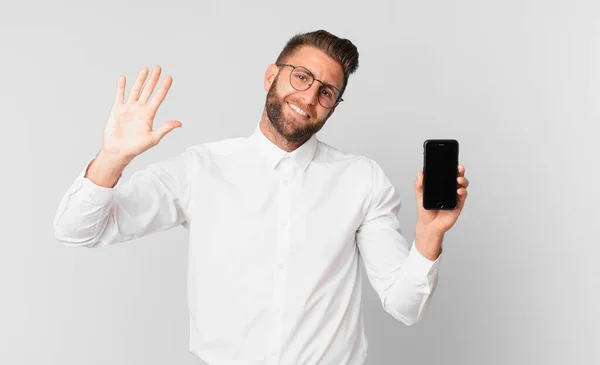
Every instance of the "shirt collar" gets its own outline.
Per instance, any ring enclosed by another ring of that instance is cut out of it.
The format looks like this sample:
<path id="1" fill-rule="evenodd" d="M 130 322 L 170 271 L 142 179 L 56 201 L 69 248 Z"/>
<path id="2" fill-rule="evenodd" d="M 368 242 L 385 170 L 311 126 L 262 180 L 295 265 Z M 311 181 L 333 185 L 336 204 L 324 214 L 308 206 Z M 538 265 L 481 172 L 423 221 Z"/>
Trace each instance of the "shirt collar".
<path id="1" fill-rule="evenodd" d="M 304 171 L 313 159 L 315 155 L 318 143 L 316 135 L 314 135 L 297 149 L 289 153 L 271 142 L 263 133 L 261 129 L 257 126 L 253 134 L 249 138 L 250 142 L 257 147 L 260 154 L 263 157 L 270 168 L 275 168 L 280 161 L 286 156 L 288 156 Z"/>

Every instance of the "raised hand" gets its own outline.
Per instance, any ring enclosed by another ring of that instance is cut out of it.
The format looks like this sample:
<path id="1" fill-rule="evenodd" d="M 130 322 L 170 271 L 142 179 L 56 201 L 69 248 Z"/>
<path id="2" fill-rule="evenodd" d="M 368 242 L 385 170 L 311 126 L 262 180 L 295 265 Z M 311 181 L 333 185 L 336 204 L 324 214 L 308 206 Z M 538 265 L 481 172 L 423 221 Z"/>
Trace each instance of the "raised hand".
<path id="1" fill-rule="evenodd" d="M 415 246 L 422 255 L 432 261 L 437 259 L 442 251 L 442 244 L 444 233 L 450 229 L 456 222 L 464 206 L 467 196 L 467 189 L 469 185 L 469 181 L 465 176 L 465 169 L 463 165 L 459 165 L 457 181 L 459 186 L 457 190 L 458 198 L 458 204 L 456 209 L 452 210 L 425 210 L 423 207 L 423 183 L 424 179 L 423 172 L 419 171 L 415 184 L 415 190 L 417 206 L 417 221 L 415 235 Z"/>
<path id="2" fill-rule="evenodd" d="M 467 189 L 469 185 L 469 181 L 465 176 L 465 167 L 461 164 L 458 168 L 458 175 L 457 180 L 458 184 L 458 188 L 457 192 L 458 196 L 458 204 L 456 209 L 452 210 L 425 210 L 423 207 L 423 172 L 419 171 L 417 178 L 415 181 L 415 192 L 417 205 L 418 219 L 418 224 L 427 226 L 429 230 L 432 230 L 441 235 L 450 229 L 454 225 L 462 211 L 468 194 Z"/>
<path id="3" fill-rule="evenodd" d="M 149 101 L 151 95 L 161 74 L 161 68 L 157 65 L 152 73 L 148 82 L 144 86 L 149 70 L 145 67 L 141 69 L 126 101 L 124 98 L 126 81 L 124 76 L 120 76 L 115 99 L 108 121 L 104 129 L 102 141 L 102 152 L 116 159 L 127 161 L 132 159 L 152 147 L 158 144 L 163 137 L 172 130 L 183 125 L 178 121 L 171 120 L 164 123 L 153 131 L 153 121 L 159 107 L 165 98 L 172 83 L 172 78 L 167 76 L 153 98 Z"/>

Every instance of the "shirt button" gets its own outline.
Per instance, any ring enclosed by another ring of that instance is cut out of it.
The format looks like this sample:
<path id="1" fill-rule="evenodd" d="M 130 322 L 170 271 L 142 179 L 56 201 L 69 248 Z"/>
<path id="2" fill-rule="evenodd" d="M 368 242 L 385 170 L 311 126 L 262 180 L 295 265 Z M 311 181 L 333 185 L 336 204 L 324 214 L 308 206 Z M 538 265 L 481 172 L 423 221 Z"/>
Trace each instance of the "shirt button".
<path id="1" fill-rule="evenodd" d="M 286 266 L 282 263 L 280 264 L 279 265 L 279 269 L 282 269 L 282 271 L 285 267 Z"/>
<path id="2" fill-rule="evenodd" d="M 288 180 L 284 180 L 283 183 L 284 186 L 288 186 L 289 183 Z"/>

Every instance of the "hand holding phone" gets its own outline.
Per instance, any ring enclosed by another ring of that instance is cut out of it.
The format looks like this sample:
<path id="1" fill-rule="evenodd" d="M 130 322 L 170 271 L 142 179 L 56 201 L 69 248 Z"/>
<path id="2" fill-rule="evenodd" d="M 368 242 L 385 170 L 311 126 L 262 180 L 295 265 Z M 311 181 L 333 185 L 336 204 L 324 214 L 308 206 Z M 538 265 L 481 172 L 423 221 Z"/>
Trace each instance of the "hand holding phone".
<path id="1" fill-rule="evenodd" d="M 428 139 L 423 143 L 424 151 L 424 162 L 423 171 L 424 175 L 423 186 L 423 208 L 427 210 L 452 210 L 457 208 L 458 200 L 458 184 L 457 179 L 458 175 L 459 155 L 459 142 L 453 139 Z"/>

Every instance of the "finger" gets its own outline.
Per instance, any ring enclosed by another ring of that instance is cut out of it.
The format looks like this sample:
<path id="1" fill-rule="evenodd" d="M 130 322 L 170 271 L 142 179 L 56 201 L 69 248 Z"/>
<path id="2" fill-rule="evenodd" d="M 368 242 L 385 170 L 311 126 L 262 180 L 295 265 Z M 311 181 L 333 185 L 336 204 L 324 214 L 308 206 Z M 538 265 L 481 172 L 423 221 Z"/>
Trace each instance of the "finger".
<path id="1" fill-rule="evenodd" d="M 115 99 L 115 104 L 120 104 L 124 103 L 124 95 L 125 85 L 126 83 L 125 76 L 121 75 L 118 80 L 117 87 L 117 89 Z"/>
<path id="2" fill-rule="evenodd" d="M 462 210 L 468 194 L 467 190 L 463 188 L 461 188 L 457 190 L 458 196 L 458 209 L 461 210 Z"/>
<path id="3" fill-rule="evenodd" d="M 162 124 L 159 128 L 156 129 L 152 132 L 154 139 L 156 145 L 166 134 L 170 132 L 174 129 L 182 126 L 182 123 L 178 121 L 169 121 Z"/>
<path id="4" fill-rule="evenodd" d="M 466 188 L 468 187 L 470 183 L 468 179 L 464 177 L 459 177 L 458 176 L 457 181 L 460 187 Z"/>
<path id="5" fill-rule="evenodd" d="M 156 66 L 153 71 L 151 75 L 150 79 L 147 84 L 143 87 L 142 92 L 138 100 L 138 102 L 142 103 L 146 103 L 151 95 L 160 76 L 161 72 L 161 68 L 160 66 Z"/>
<path id="6" fill-rule="evenodd" d="M 138 100 L 140 90 L 146 78 L 149 71 L 146 67 L 143 67 L 141 71 L 139 73 L 134 85 L 133 86 L 129 94 L 128 100 L 127 101 L 128 103 L 135 102 Z"/>
<path id="7" fill-rule="evenodd" d="M 151 101 L 149 105 L 156 110 L 164 100 L 172 84 L 172 78 L 168 75 L 164 80 L 161 87 Z"/>
<path id="8" fill-rule="evenodd" d="M 465 173 L 465 169 L 463 165 L 461 163 L 458 168 L 458 175 L 459 177 L 463 177 Z"/>
<path id="9" fill-rule="evenodd" d="M 415 188 L 422 188 L 423 182 L 423 173 L 422 171 L 418 171 L 417 178 L 415 180 Z"/>
<path id="10" fill-rule="evenodd" d="M 415 181 L 415 192 L 417 201 L 418 201 L 422 198 L 423 194 L 423 184 L 424 176 L 422 171 L 419 171 L 417 177 Z"/>

